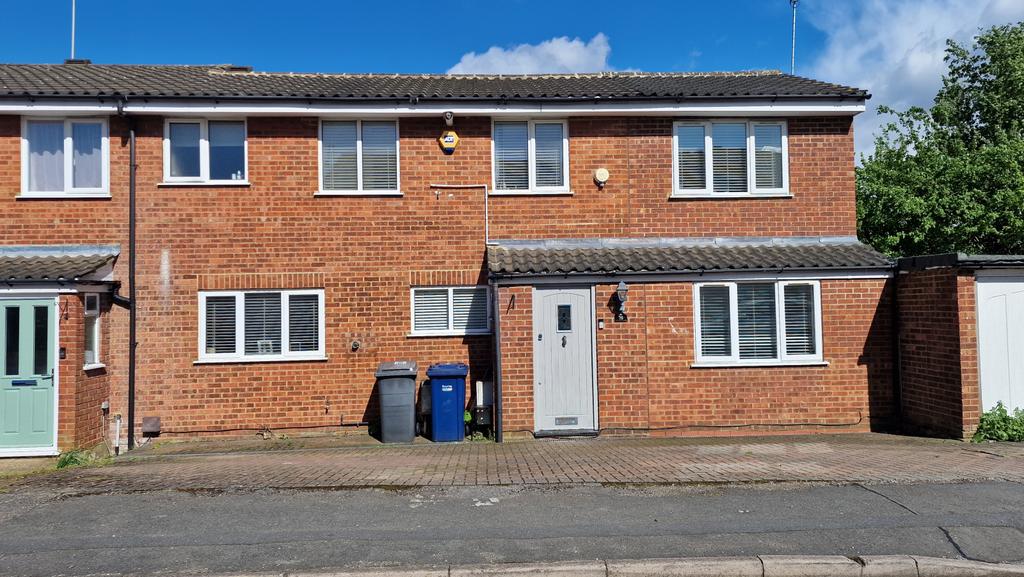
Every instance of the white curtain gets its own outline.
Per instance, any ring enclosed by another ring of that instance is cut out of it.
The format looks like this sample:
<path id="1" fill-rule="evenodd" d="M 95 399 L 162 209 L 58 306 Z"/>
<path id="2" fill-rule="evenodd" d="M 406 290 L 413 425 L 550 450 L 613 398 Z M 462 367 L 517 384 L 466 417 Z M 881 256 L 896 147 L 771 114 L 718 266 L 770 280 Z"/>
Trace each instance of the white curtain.
<path id="1" fill-rule="evenodd" d="M 28 186 L 31 192 L 41 192 L 64 191 L 64 121 L 32 121 L 27 123 L 27 130 L 29 154 Z"/>
<path id="2" fill-rule="evenodd" d="M 101 155 L 102 137 L 101 131 L 102 125 L 98 123 L 72 123 L 73 156 L 73 188 L 102 188 L 102 159 Z"/>

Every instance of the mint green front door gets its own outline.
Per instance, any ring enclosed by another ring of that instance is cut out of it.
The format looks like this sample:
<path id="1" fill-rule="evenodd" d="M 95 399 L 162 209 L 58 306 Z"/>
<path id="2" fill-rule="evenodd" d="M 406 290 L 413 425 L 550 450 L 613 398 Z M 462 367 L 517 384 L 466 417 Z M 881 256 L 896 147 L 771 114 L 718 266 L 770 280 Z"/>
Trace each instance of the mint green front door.
<path id="1" fill-rule="evenodd" d="M 0 454 L 6 451 L 50 448 L 54 446 L 54 382 L 55 308 L 53 299 L 0 299 Z"/>

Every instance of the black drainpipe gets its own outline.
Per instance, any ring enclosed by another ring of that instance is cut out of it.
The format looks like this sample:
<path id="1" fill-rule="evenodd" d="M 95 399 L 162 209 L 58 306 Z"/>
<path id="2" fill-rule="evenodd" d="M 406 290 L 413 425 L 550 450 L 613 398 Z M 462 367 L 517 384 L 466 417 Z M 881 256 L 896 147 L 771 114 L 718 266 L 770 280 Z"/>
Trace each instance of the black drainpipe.
<path id="1" fill-rule="evenodd" d="M 501 340 L 500 325 L 500 297 L 498 280 L 492 276 L 490 280 L 493 301 L 494 321 L 494 351 L 495 363 L 493 391 L 494 399 L 494 423 L 495 442 L 503 443 L 502 376 Z"/>
<path id="2" fill-rule="evenodd" d="M 118 104 L 118 114 L 127 119 L 129 131 L 129 204 L 128 224 L 129 228 L 128 250 L 129 254 L 128 269 L 129 295 L 128 301 L 129 325 L 128 374 L 127 409 L 127 438 L 129 451 L 135 448 L 135 398 L 136 352 L 137 345 L 136 332 L 136 172 L 137 168 L 136 159 L 136 130 L 134 118 L 130 116 L 124 111 L 124 107 L 127 103 L 127 99 L 123 98 Z"/>

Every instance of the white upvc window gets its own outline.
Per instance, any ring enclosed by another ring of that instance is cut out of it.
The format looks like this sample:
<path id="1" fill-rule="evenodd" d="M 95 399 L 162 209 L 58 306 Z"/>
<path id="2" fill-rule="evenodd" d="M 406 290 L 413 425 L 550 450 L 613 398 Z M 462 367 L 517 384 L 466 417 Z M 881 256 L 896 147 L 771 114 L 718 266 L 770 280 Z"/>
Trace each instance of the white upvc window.
<path id="1" fill-rule="evenodd" d="M 187 118 L 185 119 L 166 119 L 163 145 L 164 167 L 164 184 L 175 184 L 247 185 L 247 123 L 245 119 L 220 119 L 214 120 Z"/>
<path id="2" fill-rule="evenodd" d="M 769 281 L 743 282 L 707 282 L 694 284 L 695 357 L 697 365 L 761 365 L 784 364 L 818 364 L 822 362 L 822 327 L 819 282 L 807 280 Z"/>
<path id="3" fill-rule="evenodd" d="M 84 369 L 89 370 L 103 367 L 100 354 L 101 333 L 100 322 L 100 295 L 87 293 L 84 298 Z"/>
<path id="4" fill-rule="evenodd" d="M 203 291 L 199 293 L 199 362 L 236 362 L 310 360 L 321 360 L 325 358 L 325 338 L 324 291 L 320 289 L 304 290 L 289 290 Z"/>
<path id="5" fill-rule="evenodd" d="M 563 120 L 494 120 L 492 124 L 492 189 L 494 194 L 565 194 L 570 192 L 569 179 L 569 154 L 568 123 Z"/>
<path id="6" fill-rule="evenodd" d="M 673 124 L 673 197 L 704 197 L 789 196 L 788 165 L 788 144 L 787 123 L 783 121 L 724 119 L 703 121 L 680 121 Z"/>
<path id="7" fill-rule="evenodd" d="M 429 287 L 419 287 L 411 289 L 411 302 L 412 336 L 450 336 L 491 334 L 491 306 L 488 287 L 484 285 L 477 286 Z"/>
<path id="8" fill-rule="evenodd" d="M 73 198 L 109 196 L 109 146 L 108 121 L 104 118 L 22 118 L 22 197 L 62 197 Z"/>
<path id="9" fill-rule="evenodd" d="M 319 154 L 319 195 L 400 195 L 399 154 L 399 129 L 397 120 L 321 120 L 318 141 Z"/>

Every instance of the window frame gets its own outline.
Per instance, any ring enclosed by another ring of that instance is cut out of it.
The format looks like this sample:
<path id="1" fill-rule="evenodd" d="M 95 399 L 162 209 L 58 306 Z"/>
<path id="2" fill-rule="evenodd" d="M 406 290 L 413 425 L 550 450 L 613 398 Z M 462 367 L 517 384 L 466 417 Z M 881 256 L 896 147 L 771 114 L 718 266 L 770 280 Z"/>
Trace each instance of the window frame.
<path id="1" fill-rule="evenodd" d="M 110 198 L 110 164 L 109 121 L 108 117 L 55 117 L 23 116 L 21 120 L 21 198 Z M 63 121 L 64 125 L 63 147 L 64 167 L 63 179 L 64 183 L 64 191 L 33 191 L 29 189 L 29 150 L 28 123 L 40 121 L 49 122 Z M 74 154 L 72 125 L 86 123 L 101 124 L 101 187 L 74 188 L 73 169 Z"/>
<path id="2" fill-rule="evenodd" d="M 248 123 L 246 117 L 202 118 L 185 118 L 165 118 L 164 123 L 163 146 L 163 181 L 160 185 L 201 185 L 224 186 L 249 186 L 248 141 Z M 243 159 L 244 173 L 242 180 L 220 179 L 210 180 L 210 162 L 209 121 L 218 122 L 242 122 L 244 135 L 243 142 Z M 200 129 L 199 142 L 199 159 L 200 173 L 198 177 L 188 176 L 181 176 L 175 177 L 170 175 L 171 159 L 170 125 L 179 123 L 199 124 Z"/>
<path id="3" fill-rule="evenodd" d="M 489 285 L 478 285 L 415 286 L 410 288 L 410 337 L 464 336 L 490 335 L 493 331 L 493 318 L 491 293 Z M 463 330 L 454 328 L 453 294 L 456 289 L 471 289 L 484 290 L 486 295 L 487 309 L 487 327 L 483 329 L 477 329 Z M 447 290 L 447 306 L 448 330 L 415 330 L 416 294 L 418 290 Z"/>
<path id="4" fill-rule="evenodd" d="M 83 296 L 83 323 L 85 332 L 91 329 L 86 319 L 92 319 L 92 325 L 94 350 L 94 362 L 83 362 L 83 370 L 92 370 L 105 367 L 101 357 L 101 337 L 102 333 L 101 324 L 101 306 L 99 293 L 85 293 Z M 89 305 L 90 298 L 95 298 L 95 308 L 91 309 Z M 83 361 L 87 350 L 83 340 Z"/>
<path id="5" fill-rule="evenodd" d="M 322 118 L 318 119 L 317 136 L 317 149 L 318 189 L 314 196 L 402 196 L 401 173 L 401 152 L 400 147 L 401 133 L 400 118 L 372 118 L 368 119 L 340 117 L 338 118 Z M 362 125 L 364 120 L 370 122 L 391 122 L 395 123 L 396 177 L 396 189 L 363 189 L 363 138 Z M 324 122 L 356 122 L 356 155 L 357 189 L 327 189 L 324 185 L 323 132 Z"/>
<path id="6" fill-rule="evenodd" d="M 778 120 L 730 118 L 710 118 L 701 120 L 682 120 L 673 122 L 672 139 L 672 198 L 708 198 L 712 199 L 766 197 L 790 197 L 788 142 L 788 120 Z M 735 193 L 714 192 L 713 143 L 713 127 L 714 123 L 745 123 L 746 129 L 747 191 Z M 782 160 L 782 188 L 756 188 L 756 151 L 755 128 L 760 125 L 781 126 Z M 679 188 L 679 128 L 683 126 L 700 126 L 704 129 L 705 181 L 705 189 Z"/>
<path id="7" fill-rule="evenodd" d="M 491 189 L 490 194 L 511 196 L 520 195 L 563 195 L 572 194 L 570 183 L 569 163 L 569 124 L 567 119 L 532 119 L 492 117 L 491 122 Z M 527 152 L 528 174 L 528 187 L 524 189 L 496 189 L 497 173 L 495 133 L 495 123 L 501 122 L 526 122 L 528 126 L 528 145 Z M 563 132 L 562 143 L 562 154 L 563 186 L 536 186 L 536 154 L 535 125 L 539 124 L 561 124 Z"/>
<path id="8" fill-rule="evenodd" d="M 694 362 L 691 366 L 719 367 L 724 366 L 776 366 L 799 365 L 819 365 L 828 364 L 824 360 L 820 280 L 795 279 L 763 279 L 734 281 L 728 280 L 693 283 L 694 345 Z M 737 285 L 742 284 L 765 284 L 772 283 L 775 289 L 776 357 L 772 359 L 740 359 Z M 725 287 L 729 288 L 730 316 L 729 320 L 731 349 L 731 356 L 706 356 L 702 354 L 700 295 L 701 288 L 708 286 Z M 808 285 L 813 287 L 815 342 L 816 355 L 790 355 L 786 351 L 785 287 L 792 285 Z"/>
<path id="9" fill-rule="evenodd" d="M 204 290 L 198 292 L 199 321 L 198 326 L 198 357 L 197 364 L 208 363 L 234 363 L 326 360 L 325 337 L 325 289 L 246 289 L 244 290 Z M 265 355 L 245 355 L 245 293 L 279 293 L 281 297 L 281 353 Z M 235 298 L 235 351 L 231 353 L 206 353 L 206 306 L 207 298 L 212 296 L 230 296 Z M 294 295 L 318 295 L 318 351 L 290 352 L 289 326 L 290 299 Z"/>

